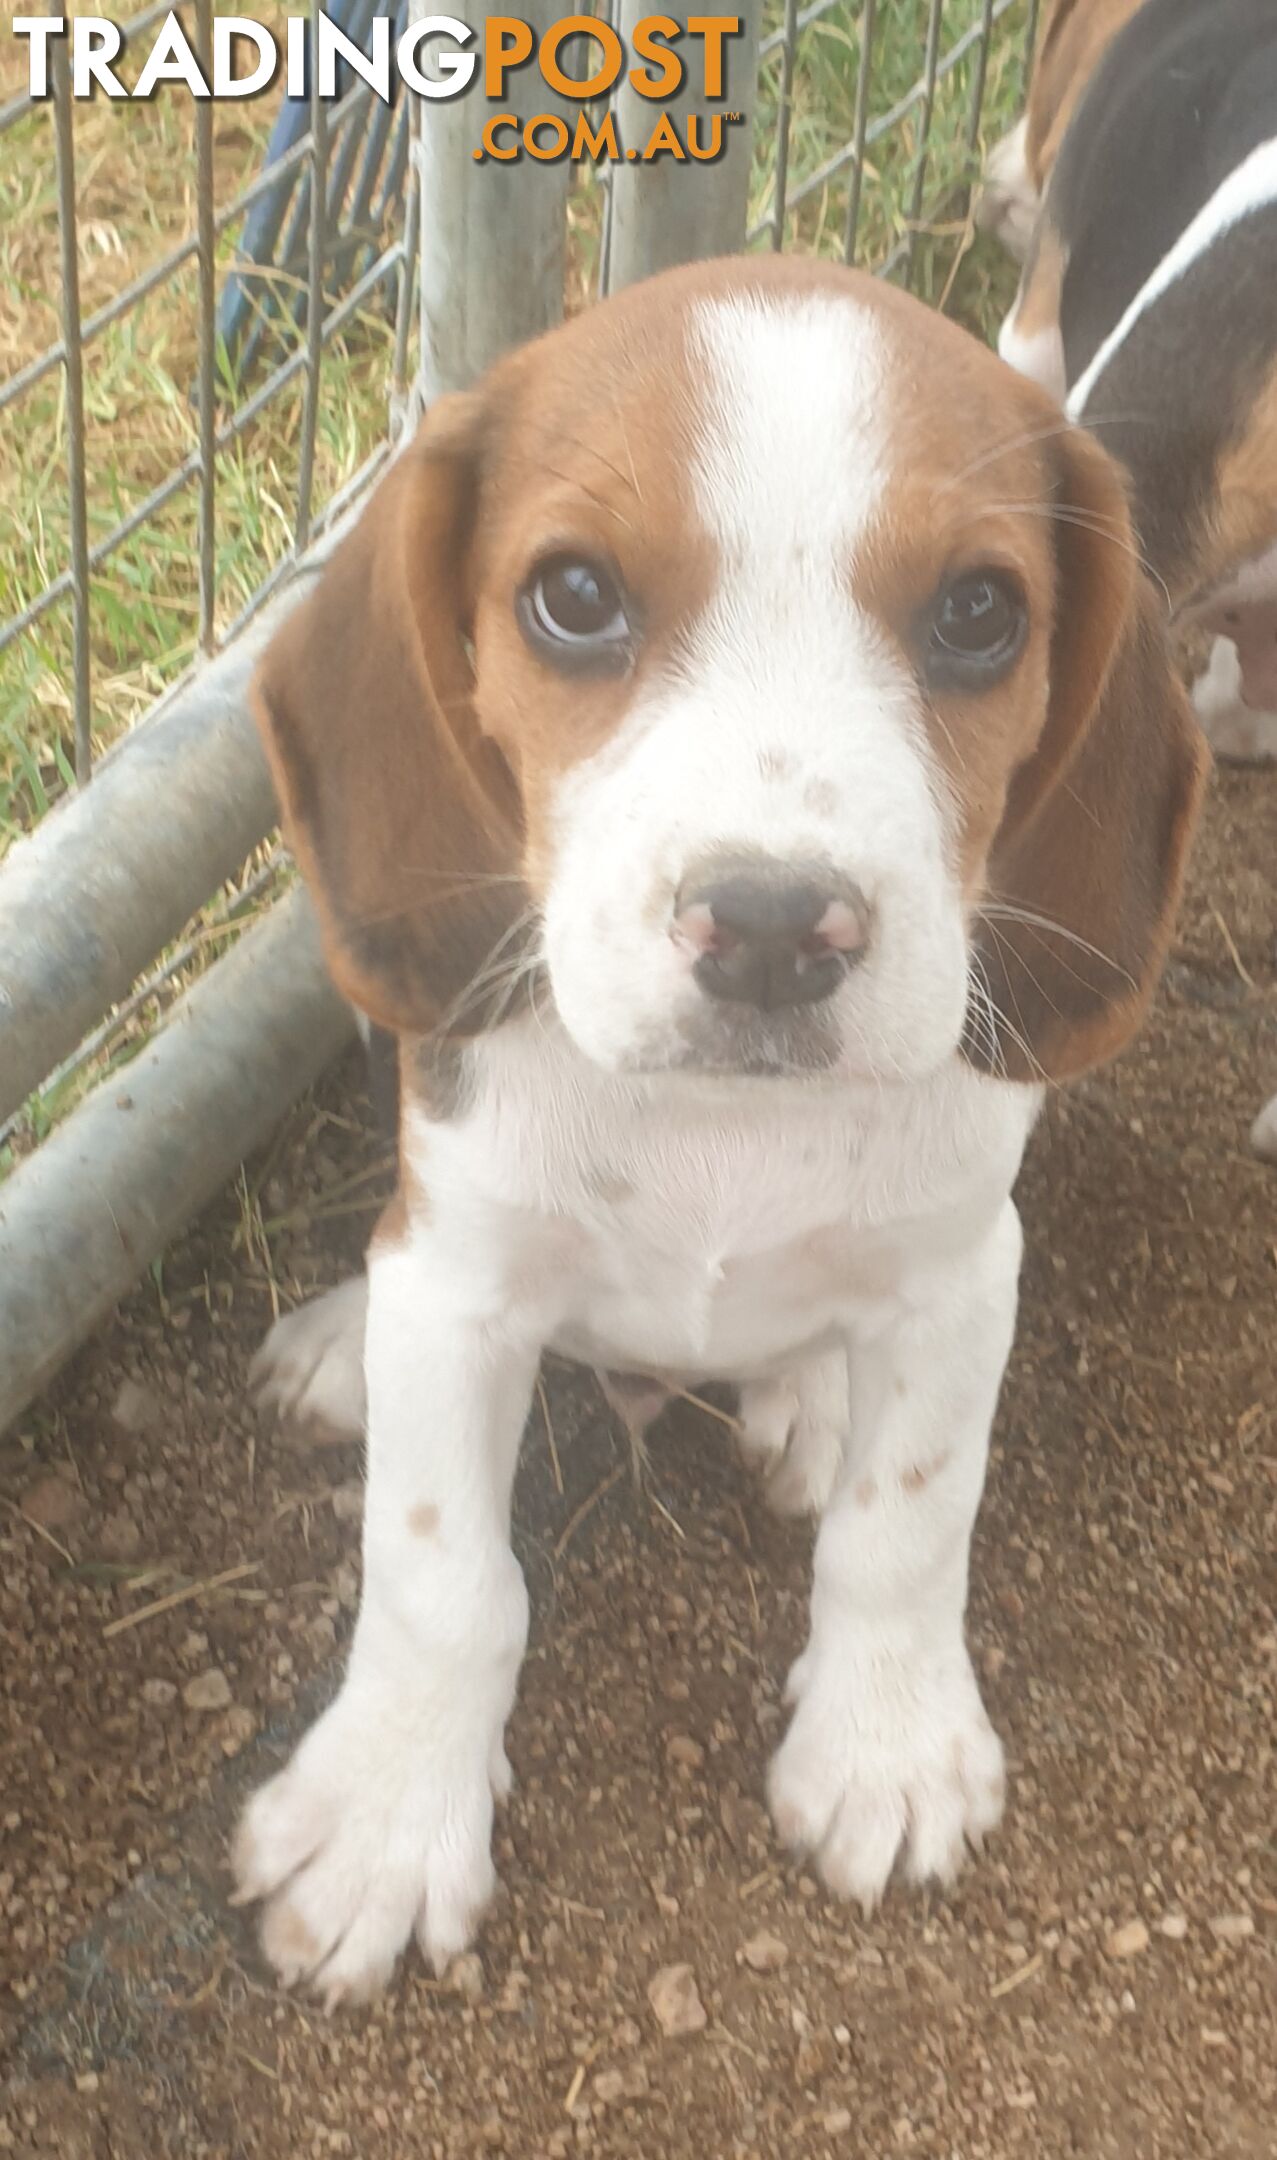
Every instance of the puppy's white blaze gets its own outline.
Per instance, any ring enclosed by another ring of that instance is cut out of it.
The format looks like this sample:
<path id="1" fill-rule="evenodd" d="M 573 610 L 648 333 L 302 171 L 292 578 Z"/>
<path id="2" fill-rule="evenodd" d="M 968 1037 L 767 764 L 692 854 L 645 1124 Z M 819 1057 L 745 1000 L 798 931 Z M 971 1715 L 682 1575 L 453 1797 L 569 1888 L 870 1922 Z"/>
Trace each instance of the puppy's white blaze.
<path id="1" fill-rule="evenodd" d="M 557 1006 L 577 1045 L 604 1066 L 669 1063 L 708 1002 L 668 933 L 674 896 L 685 877 L 717 853 L 756 851 L 781 864 L 822 864 L 861 887 L 874 917 L 868 954 L 829 1004 L 842 1068 L 885 1079 L 931 1070 L 956 1047 L 966 1003 L 966 948 L 958 889 L 949 866 L 951 801 L 926 742 L 915 683 L 874 618 L 855 603 L 855 551 L 888 497 L 891 479 L 890 355 L 877 315 L 853 302 L 820 298 L 790 301 L 752 296 L 703 304 L 688 337 L 694 384 L 690 481 L 695 515 L 716 550 L 717 586 L 665 679 L 647 685 L 614 740 L 563 784 L 557 805 L 558 858 L 546 908 L 546 949 Z"/>
<path id="2" fill-rule="evenodd" d="M 881 447 L 886 439 L 889 359 L 877 317 L 851 301 L 815 298 L 786 303 L 755 294 L 705 303 L 691 321 L 691 359 L 705 380 L 693 473 L 695 508 L 721 549 L 727 565 L 792 576 L 795 560 L 812 578 L 842 581 L 848 555 L 880 504 L 887 475 Z"/>

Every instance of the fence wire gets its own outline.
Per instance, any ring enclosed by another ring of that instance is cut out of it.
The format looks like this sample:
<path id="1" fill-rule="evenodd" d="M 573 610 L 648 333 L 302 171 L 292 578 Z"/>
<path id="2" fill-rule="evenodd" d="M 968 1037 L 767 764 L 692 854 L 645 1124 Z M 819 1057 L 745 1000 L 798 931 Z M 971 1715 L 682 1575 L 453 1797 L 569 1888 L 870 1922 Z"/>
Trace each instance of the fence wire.
<path id="1" fill-rule="evenodd" d="M 48 127 L 56 158 L 61 334 L 0 382 L 0 414 L 15 443 L 34 393 L 60 372 L 67 514 L 66 565 L 34 585 L 0 621 L 0 656 L 18 646 L 60 606 L 70 610 L 74 626 L 71 698 L 76 784 L 88 781 L 94 765 L 93 581 L 186 490 L 197 490 L 196 654 L 207 658 L 241 630 L 284 578 L 315 529 L 315 452 L 326 359 L 336 339 L 362 311 L 379 304 L 394 324 L 383 433 L 408 390 L 417 207 L 407 142 L 413 101 L 404 94 L 389 112 L 360 79 L 332 105 L 318 97 L 318 70 L 310 69 L 309 123 L 302 134 L 219 206 L 214 195 L 214 131 L 220 109 L 210 100 L 190 100 L 195 155 L 195 228 L 87 314 L 81 304 L 81 266 L 85 256 L 84 177 L 77 169 L 77 122 L 92 107 L 73 97 L 67 38 L 51 40 L 50 100 L 15 97 L 0 108 L 0 159 L 15 160 L 22 128 Z M 107 334 L 133 335 L 145 304 L 164 300 L 194 268 L 197 356 L 189 391 L 193 445 L 138 499 L 110 518 L 110 484 L 97 478 L 86 431 L 85 374 Z M 219 621 L 217 467 L 293 384 L 301 382 L 302 413 L 289 551 L 258 582 L 229 620 Z M 300 274 L 287 243 L 275 263 L 235 255 L 234 238 L 260 206 L 288 203 L 307 236 Z M 205 73 L 211 60 L 213 0 L 178 0 L 174 7 L 152 5 L 124 24 L 120 68 L 170 12 L 177 16 Z M 230 349 L 217 304 L 232 275 L 249 318 L 248 369 Z M 174 174 L 134 172 L 139 197 L 175 184 Z M 129 107 L 120 105 L 110 115 L 121 130 L 128 125 Z M 332 273 L 339 263 L 347 273 L 337 294 Z M 22 723 L 11 707 L 5 715 L 10 731 Z M 168 86 L 159 94 L 185 98 L 185 91 Z M 371 441 L 369 467 L 376 464 L 380 446 Z M 43 147 L 32 163 L 48 168 Z"/>

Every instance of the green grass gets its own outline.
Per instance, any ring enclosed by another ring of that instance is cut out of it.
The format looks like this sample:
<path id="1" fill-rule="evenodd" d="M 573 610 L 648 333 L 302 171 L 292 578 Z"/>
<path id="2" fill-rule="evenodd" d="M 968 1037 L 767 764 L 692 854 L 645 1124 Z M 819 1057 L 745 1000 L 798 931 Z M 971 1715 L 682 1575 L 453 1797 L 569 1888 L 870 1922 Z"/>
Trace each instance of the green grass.
<path id="1" fill-rule="evenodd" d="M 193 261 L 86 348 L 84 381 L 91 545 L 138 505 L 196 447 L 197 285 Z M 87 316 L 194 230 L 196 213 L 193 103 L 170 88 L 144 104 L 80 103 L 75 124 L 82 314 Z M 196 656 L 198 633 L 198 494 L 191 483 L 152 517 L 94 575 L 91 588 L 94 743 L 99 751 L 128 729 Z M 73 611 L 65 599 L 0 658 L 0 857 L 18 833 L 31 828 L 71 783 Z M 291 545 L 305 394 L 298 376 L 216 461 L 218 623 L 225 628 Z M 51 111 L 44 107 L 4 136 L 0 158 L 0 378 L 30 361 L 59 336 L 58 225 Z M 0 619 L 17 611 L 70 565 L 64 386 L 57 370 L 5 414 L 0 510 Z M 328 347 L 317 426 L 314 499 L 320 505 L 354 472 L 385 432 L 392 330 L 384 310 L 370 305 Z M 277 105 L 272 98 L 214 107 L 215 196 L 219 207 L 256 175 Z M 16 87 L 7 9 L 0 17 L 0 97 Z M 219 375 L 226 408 L 244 394 L 222 355 Z M 271 10 L 233 0 L 234 8 L 270 21 Z M 224 235 L 220 263 L 229 268 L 237 235 Z"/>
<path id="2" fill-rule="evenodd" d="M 88 349 L 85 374 L 91 541 L 129 512 L 195 447 L 196 287 L 193 263 Z M 194 107 L 170 89 L 144 104 L 79 105 L 76 138 L 82 308 L 87 315 L 195 228 Z M 191 485 L 148 521 L 92 579 L 94 750 L 123 735 L 195 658 L 198 632 L 197 493 Z M 973 54 L 938 86 L 926 154 L 924 212 L 913 232 L 913 288 L 986 336 L 1011 298 L 1015 276 L 994 245 L 975 236 L 964 205 L 987 148 L 1014 119 L 1022 98 L 1027 0 L 1018 0 L 994 30 L 979 141 L 968 144 Z M 63 602 L 0 659 L 0 856 L 73 785 L 72 614 Z M 217 461 L 217 617 L 225 627 L 291 545 L 304 401 L 299 377 Z M 59 335 L 58 238 L 51 116 L 45 108 L 4 136 L 0 158 L 0 378 L 29 361 Z M 69 564 L 63 378 L 56 371 L 6 415 L 0 486 L 0 619 L 15 611 Z M 322 505 L 385 436 L 392 327 L 373 306 L 328 347 L 318 417 L 314 501 Z M 850 0 L 802 32 L 792 92 L 789 164 L 790 193 L 853 137 L 860 58 L 859 6 Z M 921 143 L 916 107 L 871 148 L 866 164 L 856 259 L 878 267 L 908 238 Z M 871 70 L 870 124 L 902 98 L 922 74 L 929 0 L 879 0 Z M 194 929 L 195 958 L 134 1013 L 92 1068 L 94 1077 L 134 1052 L 207 951 L 219 950 L 244 909 L 239 895 L 256 867 L 250 864 Z M 216 198 L 223 203 L 257 173 L 276 107 L 274 98 L 214 107 Z M 785 216 L 786 248 L 841 257 L 850 177 L 844 170 Z M 769 218 L 774 201 L 780 58 L 772 54 L 762 70 L 756 109 L 751 221 Z M 588 168 L 579 175 L 570 206 L 569 305 L 586 299 L 598 250 L 601 190 Z M 80 1074 L 33 1101 L 10 1150 L 30 1147 L 85 1086 Z M 23 48 L 7 34 L 13 8 L 0 9 L 0 99 L 16 89 Z M 981 16 L 981 0 L 944 0 L 941 55 Z M 783 21 L 783 0 L 765 0 L 764 31 Z M 259 0 L 229 2 L 270 22 Z M 233 257 L 234 233 L 223 241 L 223 266 Z"/>
<path id="3" fill-rule="evenodd" d="M 974 47 L 937 85 L 925 154 L 922 216 L 914 230 L 911 288 L 932 304 L 943 304 L 979 334 L 987 337 L 1014 293 L 1015 278 L 1000 250 L 975 234 L 965 211 L 965 197 L 980 173 L 986 151 L 1013 123 L 1023 102 L 1027 3 L 1017 0 L 994 27 L 975 150 L 968 141 L 976 62 Z M 853 138 L 861 57 L 859 5 L 837 6 L 802 34 L 791 105 L 788 197 Z M 920 107 L 915 107 L 867 149 L 855 257 L 865 267 L 878 268 L 908 239 L 922 142 Z M 922 76 L 929 16 L 928 0 L 879 0 L 870 62 L 869 130 L 905 97 Z M 851 177 L 846 169 L 785 217 L 785 247 L 842 259 Z M 774 206 L 776 116 L 782 64 L 778 52 L 764 64 L 758 105 L 753 218 L 770 217 Z M 940 60 L 983 15 L 981 0 L 943 0 Z M 764 33 L 784 20 L 783 0 L 766 0 Z"/>

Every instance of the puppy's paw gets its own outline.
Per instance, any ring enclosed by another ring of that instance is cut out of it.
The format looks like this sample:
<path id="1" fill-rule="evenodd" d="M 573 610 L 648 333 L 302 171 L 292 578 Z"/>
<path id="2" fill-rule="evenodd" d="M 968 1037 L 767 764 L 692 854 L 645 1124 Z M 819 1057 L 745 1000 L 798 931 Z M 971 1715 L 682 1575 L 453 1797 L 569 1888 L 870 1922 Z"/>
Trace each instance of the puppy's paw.
<path id="1" fill-rule="evenodd" d="M 977 226 L 997 239 L 1016 262 L 1023 263 L 1028 255 L 1041 206 L 1027 167 L 1027 128 L 1024 119 L 994 146 L 989 156 L 985 181 L 976 198 L 975 215 Z"/>
<path id="2" fill-rule="evenodd" d="M 384 1987 L 412 1934 L 438 1973 L 469 1944 L 496 1885 L 490 1849 L 494 1799 L 509 1790 L 509 1772 L 500 1738 L 447 1750 L 432 1742 L 428 1722 L 405 1717 L 403 1704 L 362 1702 L 347 1688 L 309 1733 L 286 1768 L 256 1793 L 241 1819 L 233 1851 L 236 1903 L 262 1901 L 261 1948 L 286 1985 L 307 1984 L 329 2007 L 368 2000 Z"/>
<path id="3" fill-rule="evenodd" d="M 978 1847 L 1001 1819 L 1005 1782 L 1002 1747 L 987 1718 L 965 1650 L 923 1669 L 909 1670 L 895 1656 L 854 1653 L 838 1666 L 804 1655 L 791 1676 L 790 1694 L 796 1705 L 792 1725 L 772 1765 L 769 1794 L 774 1821 L 784 1843 L 814 1856 L 825 1882 L 835 1894 L 857 1900 L 868 1913 L 877 1905 L 901 1854 L 910 1880 L 951 1882 L 962 1863 L 967 1845 Z"/>
<path id="4" fill-rule="evenodd" d="M 1277 1164 L 1277 1096 L 1274 1097 L 1258 1115 L 1251 1129 L 1251 1145 L 1257 1156 Z"/>
<path id="5" fill-rule="evenodd" d="M 363 1355 L 367 1305 L 366 1278 L 360 1274 L 281 1318 L 271 1329 L 249 1370 L 249 1384 L 260 1406 L 286 1424 L 313 1429 L 317 1436 L 340 1441 L 363 1436 L 367 1415 Z"/>
<path id="6" fill-rule="evenodd" d="M 819 1512 L 829 1499 L 842 1461 L 849 1420 L 847 1372 L 844 1352 L 837 1350 L 808 1360 L 791 1374 L 748 1384 L 741 1389 L 739 1407 L 740 1445 L 746 1461 L 763 1472 L 768 1503 L 781 1515 Z"/>
<path id="7" fill-rule="evenodd" d="M 1260 764 L 1277 761 L 1277 713 L 1251 707 L 1242 699 L 1242 668 L 1232 639 L 1224 636 L 1215 636 L 1206 667 L 1192 684 L 1192 701 L 1216 758 L 1225 763 Z"/>

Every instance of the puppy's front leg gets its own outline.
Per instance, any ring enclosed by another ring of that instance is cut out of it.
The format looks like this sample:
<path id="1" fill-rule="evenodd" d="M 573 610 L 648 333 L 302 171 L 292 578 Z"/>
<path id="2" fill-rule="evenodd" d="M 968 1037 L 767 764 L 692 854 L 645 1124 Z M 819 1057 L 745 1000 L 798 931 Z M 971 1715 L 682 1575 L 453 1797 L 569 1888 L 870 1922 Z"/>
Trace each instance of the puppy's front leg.
<path id="1" fill-rule="evenodd" d="M 363 1596 L 344 1684 L 283 1771 L 255 1795 L 240 1825 L 234 1863 L 241 1900 L 264 1899 L 263 1948 L 286 1981 L 310 1980 L 331 2004 L 377 1992 L 413 1932 L 438 1970 L 468 1942 L 495 1884 L 490 1852 L 493 1800 L 509 1787 L 503 1739 L 526 1638 L 528 1596 L 509 1542 L 510 1496 L 518 1446 L 535 1377 L 539 1345 L 432 1240 L 428 1229 L 375 1244 L 370 1261 L 366 1357 L 369 1417 Z"/>
<path id="2" fill-rule="evenodd" d="M 983 1485 L 990 1425 L 1013 1333 L 1021 1243 L 1018 1219 L 1010 1201 L 978 1251 L 929 1275 L 913 1301 L 878 1335 L 855 1338 L 851 1354 L 851 1438 L 841 1477 L 821 1523 L 816 1546 L 809 1643 L 790 1676 L 793 1722 L 773 1766 L 770 1802 L 785 1841 L 815 1853 L 829 1887 L 873 1908 L 903 1847 L 912 1879 L 953 1877 L 968 1839 L 976 1843 L 999 1822 L 1003 1800 L 1003 1755 L 982 1704 L 963 1635 L 970 1537 Z"/>

